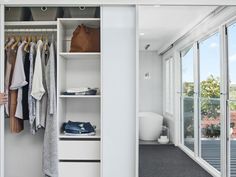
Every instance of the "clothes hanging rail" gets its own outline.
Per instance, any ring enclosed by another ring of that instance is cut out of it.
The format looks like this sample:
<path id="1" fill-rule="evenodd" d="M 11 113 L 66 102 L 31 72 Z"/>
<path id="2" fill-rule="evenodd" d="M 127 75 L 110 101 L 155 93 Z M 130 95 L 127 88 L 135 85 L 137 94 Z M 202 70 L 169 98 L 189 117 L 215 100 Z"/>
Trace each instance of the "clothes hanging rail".
<path id="1" fill-rule="evenodd" d="M 5 29 L 5 32 L 57 32 L 57 29 Z"/>

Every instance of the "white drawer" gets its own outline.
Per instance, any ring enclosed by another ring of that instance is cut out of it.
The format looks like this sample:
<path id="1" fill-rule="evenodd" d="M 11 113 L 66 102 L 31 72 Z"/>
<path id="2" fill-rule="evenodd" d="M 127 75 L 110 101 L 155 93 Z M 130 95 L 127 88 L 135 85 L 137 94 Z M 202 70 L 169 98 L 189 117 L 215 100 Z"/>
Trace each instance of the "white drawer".
<path id="1" fill-rule="evenodd" d="M 100 141 L 96 141 L 92 140 L 93 141 L 73 140 L 60 140 L 59 143 L 59 159 L 62 160 L 100 160 Z"/>
<path id="2" fill-rule="evenodd" d="M 59 177 L 100 177 L 100 163 L 96 162 L 59 162 Z"/>

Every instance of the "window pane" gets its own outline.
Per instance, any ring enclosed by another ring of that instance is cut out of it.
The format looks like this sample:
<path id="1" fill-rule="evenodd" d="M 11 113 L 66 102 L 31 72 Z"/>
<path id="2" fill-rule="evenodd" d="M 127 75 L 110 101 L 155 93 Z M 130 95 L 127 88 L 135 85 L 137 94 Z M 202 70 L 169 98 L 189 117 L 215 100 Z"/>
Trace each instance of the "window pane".
<path id="1" fill-rule="evenodd" d="M 216 33 L 203 41 L 199 44 L 200 56 L 200 95 L 201 130 L 201 157 L 215 168 L 220 171 L 220 42 L 219 33 Z"/>
<path id="2" fill-rule="evenodd" d="M 230 143 L 231 144 L 230 151 L 230 164 L 231 170 L 230 168 L 231 173 L 231 177 L 236 177 L 236 24 L 234 24 L 229 27 L 228 28 L 228 63 L 229 75 L 229 79 L 228 84 L 229 82 L 229 97 L 230 101 L 228 102 L 230 111 L 229 117 L 230 115 L 230 128 L 229 126 L 231 136 Z"/>
<path id="3" fill-rule="evenodd" d="M 192 47 L 187 49 L 181 53 L 182 57 L 182 104 L 183 108 L 182 109 L 183 130 L 184 136 L 183 134 L 184 140 L 184 145 L 190 149 L 190 150 L 194 151 L 194 81 L 193 62 L 194 58 L 193 53 L 193 49 Z"/>

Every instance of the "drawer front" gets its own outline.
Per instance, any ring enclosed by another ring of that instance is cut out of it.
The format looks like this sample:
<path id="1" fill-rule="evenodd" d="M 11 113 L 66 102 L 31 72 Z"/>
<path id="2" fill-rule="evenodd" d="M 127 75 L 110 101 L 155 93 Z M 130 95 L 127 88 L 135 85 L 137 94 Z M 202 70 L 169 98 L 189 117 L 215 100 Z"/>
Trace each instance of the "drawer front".
<path id="1" fill-rule="evenodd" d="M 100 177 L 100 163 L 91 162 L 59 162 L 59 177 Z"/>
<path id="2" fill-rule="evenodd" d="M 100 141 L 85 141 L 81 140 L 77 141 L 76 140 L 72 140 L 66 141 L 63 140 L 59 141 L 59 159 L 62 160 L 100 160 Z"/>

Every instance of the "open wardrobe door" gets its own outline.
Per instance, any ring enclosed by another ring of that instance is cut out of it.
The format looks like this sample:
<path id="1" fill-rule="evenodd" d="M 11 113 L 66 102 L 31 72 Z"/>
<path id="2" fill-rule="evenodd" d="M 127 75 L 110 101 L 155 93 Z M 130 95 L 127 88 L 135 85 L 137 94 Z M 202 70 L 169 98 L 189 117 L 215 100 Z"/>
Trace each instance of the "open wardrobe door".
<path id="1" fill-rule="evenodd" d="M 103 177 L 135 177 L 135 139 L 136 111 L 136 98 L 135 94 L 136 82 L 136 23 L 135 19 L 136 13 L 134 6 L 116 7 L 112 6 L 107 6 L 102 8 L 102 26 L 103 30 L 102 39 L 102 82 L 103 92 L 102 109 L 103 113 L 102 130 L 102 135 L 103 139 L 102 148 L 103 153 L 102 155 L 103 163 L 102 167 Z"/>
<path id="2" fill-rule="evenodd" d="M 3 177 L 4 175 L 4 106 L 1 106 L 0 109 L 0 177 Z M 3 38 L 4 34 L 4 25 L 0 25 L 0 39 L 1 37 L 0 44 L 0 91 L 1 93 L 4 92 L 4 46 L 4 42 Z M 3 24 L 4 22 L 4 5 L 0 5 L 0 24 Z"/>

